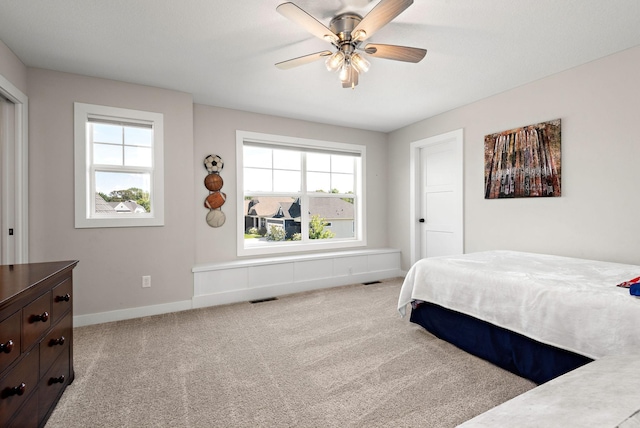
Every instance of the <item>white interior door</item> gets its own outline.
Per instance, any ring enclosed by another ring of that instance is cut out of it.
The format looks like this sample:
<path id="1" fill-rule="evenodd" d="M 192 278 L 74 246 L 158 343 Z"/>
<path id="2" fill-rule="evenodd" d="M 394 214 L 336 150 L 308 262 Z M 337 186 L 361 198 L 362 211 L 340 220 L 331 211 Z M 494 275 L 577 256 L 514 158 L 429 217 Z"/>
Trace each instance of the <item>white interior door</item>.
<path id="1" fill-rule="evenodd" d="M 464 253 L 463 216 L 463 152 L 462 129 L 420 141 L 412 144 L 415 166 L 414 176 L 415 188 L 414 224 L 413 233 L 414 262 L 420 258 L 459 254 Z"/>

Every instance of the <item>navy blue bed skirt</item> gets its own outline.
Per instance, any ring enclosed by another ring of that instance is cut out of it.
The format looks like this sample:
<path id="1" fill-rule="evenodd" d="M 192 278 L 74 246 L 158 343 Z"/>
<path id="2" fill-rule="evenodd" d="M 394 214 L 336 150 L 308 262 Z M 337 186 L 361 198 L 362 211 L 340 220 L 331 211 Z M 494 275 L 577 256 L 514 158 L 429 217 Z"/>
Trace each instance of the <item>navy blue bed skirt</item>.
<path id="1" fill-rule="evenodd" d="M 540 384 L 559 376 L 592 361 L 590 358 L 568 351 L 544 344 L 519 334 L 467 315 L 430 303 L 422 303 L 416 308 L 412 309 L 410 321 L 420 325 L 439 338 L 451 343 L 463 350 L 486 360 L 502 368 Z"/>

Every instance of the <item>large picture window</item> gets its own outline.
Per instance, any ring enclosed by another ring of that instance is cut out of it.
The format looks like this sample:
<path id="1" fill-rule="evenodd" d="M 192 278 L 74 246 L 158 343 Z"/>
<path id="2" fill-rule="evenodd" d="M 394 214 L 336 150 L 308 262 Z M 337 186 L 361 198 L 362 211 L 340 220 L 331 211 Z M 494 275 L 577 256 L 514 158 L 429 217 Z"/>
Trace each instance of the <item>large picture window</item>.
<path id="1" fill-rule="evenodd" d="M 364 230 L 364 198 L 363 185 L 365 154 L 365 146 L 261 134 L 241 131 L 237 131 L 238 226 L 238 255 L 281 253 L 309 250 L 342 248 L 365 245 Z"/>
<path id="2" fill-rule="evenodd" d="M 94 227 L 160 226 L 164 224 L 163 205 L 163 114 L 78 103 L 75 103 L 75 138 L 76 228 Z"/>

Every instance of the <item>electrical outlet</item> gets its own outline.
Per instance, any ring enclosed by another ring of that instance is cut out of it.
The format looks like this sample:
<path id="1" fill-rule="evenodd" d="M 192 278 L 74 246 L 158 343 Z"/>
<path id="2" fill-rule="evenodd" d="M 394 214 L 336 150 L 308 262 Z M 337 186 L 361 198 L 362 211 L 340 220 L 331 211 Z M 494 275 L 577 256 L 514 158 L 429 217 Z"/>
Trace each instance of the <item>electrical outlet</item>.
<path id="1" fill-rule="evenodd" d="M 142 279 L 142 286 L 143 288 L 147 288 L 151 287 L 151 276 L 143 276 Z"/>

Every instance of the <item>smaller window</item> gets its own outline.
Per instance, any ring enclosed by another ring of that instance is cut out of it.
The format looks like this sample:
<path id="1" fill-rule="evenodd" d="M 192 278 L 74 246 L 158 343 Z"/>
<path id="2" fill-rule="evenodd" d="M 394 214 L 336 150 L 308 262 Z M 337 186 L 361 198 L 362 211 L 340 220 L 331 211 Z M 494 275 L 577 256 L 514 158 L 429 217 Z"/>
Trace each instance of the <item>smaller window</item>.
<path id="1" fill-rule="evenodd" d="M 160 226 L 164 224 L 163 169 L 163 114 L 79 103 L 75 103 L 75 228 L 101 227 Z"/>

